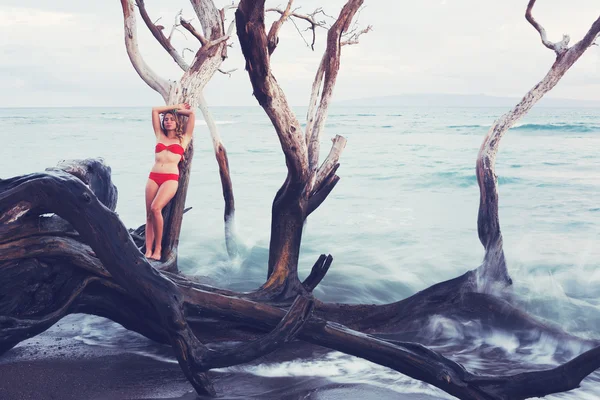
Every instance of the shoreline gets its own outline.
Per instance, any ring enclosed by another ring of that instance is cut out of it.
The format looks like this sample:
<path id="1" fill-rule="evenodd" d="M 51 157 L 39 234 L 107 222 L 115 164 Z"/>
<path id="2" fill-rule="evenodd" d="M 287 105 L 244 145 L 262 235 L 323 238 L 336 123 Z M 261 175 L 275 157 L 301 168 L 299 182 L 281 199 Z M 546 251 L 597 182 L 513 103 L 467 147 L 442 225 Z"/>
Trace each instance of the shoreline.
<path id="1" fill-rule="evenodd" d="M 196 394 L 176 362 L 163 361 L 139 354 L 120 352 L 86 344 L 68 337 L 60 338 L 44 333 L 9 351 L 0 358 L 0 400 L 43 400 L 47 399 L 66 400 L 149 400 L 153 399 L 180 400 L 213 399 Z M 246 372 L 239 368 L 215 369 L 209 373 L 220 400 L 258 399 L 263 400 L 292 400 L 301 399 L 324 400 L 346 400 L 350 399 L 373 400 L 390 400 L 400 398 L 414 400 L 432 400 L 440 398 L 423 393 L 403 393 L 364 382 L 348 383 L 336 383 L 323 376 L 260 376 Z M 270 364 L 287 359 L 290 354 L 287 350 L 295 352 L 292 345 L 292 349 L 286 349 L 261 359 L 251 365 Z"/>

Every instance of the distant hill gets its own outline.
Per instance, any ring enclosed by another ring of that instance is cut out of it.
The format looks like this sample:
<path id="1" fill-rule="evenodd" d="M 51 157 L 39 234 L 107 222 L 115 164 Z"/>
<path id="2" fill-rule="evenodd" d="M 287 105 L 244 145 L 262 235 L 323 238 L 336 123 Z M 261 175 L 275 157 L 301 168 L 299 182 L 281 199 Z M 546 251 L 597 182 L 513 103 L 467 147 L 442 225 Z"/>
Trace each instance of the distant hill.
<path id="1" fill-rule="evenodd" d="M 402 94 L 404 95 L 365 98 L 336 101 L 334 105 L 355 106 L 383 106 L 406 107 L 414 106 L 417 107 L 511 107 L 517 104 L 521 98 L 501 97 L 481 95 L 439 94 Z M 586 107 L 600 108 L 600 101 L 594 101 L 570 99 L 544 98 L 535 106 L 544 107 Z"/>

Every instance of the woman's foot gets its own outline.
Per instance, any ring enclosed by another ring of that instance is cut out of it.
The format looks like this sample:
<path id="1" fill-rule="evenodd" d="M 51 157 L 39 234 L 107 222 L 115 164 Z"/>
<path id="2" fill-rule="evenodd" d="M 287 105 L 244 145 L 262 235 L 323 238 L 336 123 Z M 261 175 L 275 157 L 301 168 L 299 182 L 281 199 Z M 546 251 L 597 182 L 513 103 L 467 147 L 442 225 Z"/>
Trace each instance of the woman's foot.
<path id="1" fill-rule="evenodd" d="M 146 250 L 145 255 L 146 258 L 151 258 L 152 254 L 152 251 L 150 250 Z"/>
<path id="2" fill-rule="evenodd" d="M 150 256 L 146 256 L 147 258 L 160 261 L 161 257 L 161 249 L 155 249 L 154 254 L 153 252 Z"/>

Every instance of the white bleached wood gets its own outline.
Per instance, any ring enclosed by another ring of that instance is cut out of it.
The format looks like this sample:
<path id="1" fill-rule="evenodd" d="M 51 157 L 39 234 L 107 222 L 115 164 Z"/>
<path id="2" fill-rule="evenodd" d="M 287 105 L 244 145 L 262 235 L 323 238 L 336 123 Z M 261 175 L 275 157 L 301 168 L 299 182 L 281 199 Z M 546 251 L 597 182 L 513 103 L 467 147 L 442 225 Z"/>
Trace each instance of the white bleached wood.
<path id="1" fill-rule="evenodd" d="M 273 23 L 268 33 L 267 37 L 268 42 L 269 54 L 272 54 L 277 46 L 279 39 L 278 34 L 281 27 L 286 20 L 289 16 L 291 12 L 291 7 L 294 0 L 289 0 L 286 8 L 281 14 L 280 18 Z"/>
<path id="2" fill-rule="evenodd" d="M 339 161 L 339 159 L 346 145 L 347 140 L 343 137 L 337 134 L 332 140 L 333 143 L 329 153 L 317 171 L 314 183 L 312 187 L 314 191 L 318 190 L 325 180 L 330 173 Z"/>
<path id="3" fill-rule="evenodd" d="M 207 45 L 208 41 L 205 37 L 192 26 L 190 21 L 186 21 L 185 19 L 181 18 L 180 21 L 181 25 L 186 29 L 195 37 L 199 40 L 202 46 L 203 46 Z"/>
<path id="4" fill-rule="evenodd" d="M 497 176 L 495 172 L 495 164 L 499 143 L 504 134 L 522 117 L 532 108 L 534 104 L 556 85 L 567 71 L 592 44 L 600 31 L 600 18 L 599 16 L 583 39 L 570 48 L 560 52 L 550 70 L 542 80 L 530 90 L 514 108 L 499 118 L 492 126 L 486 135 L 478 154 L 476 165 L 476 172 L 480 189 L 480 205 L 478 219 L 478 230 L 480 240 L 485 249 L 484 263 L 478 270 L 478 290 L 489 293 L 494 292 L 498 287 L 498 282 L 510 282 L 504 258 L 498 211 L 498 193 Z M 534 1 L 530 1 L 528 9 L 533 5 Z"/>
<path id="5" fill-rule="evenodd" d="M 201 112 L 209 130 L 211 137 L 213 145 L 214 151 L 217 152 L 220 145 L 222 144 L 218 128 L 213 117 L 208 108 L 208 105 L 205 99 L 202 90 L 201 92 L 196 93 L 195 97 L 197 101 L 197 105 Z"/>
<path id="6" fill-rule="evenodd" d="M 191 0 L 191 3 L 201 25 L 205 36 L 209 40 L 213 40 L 221 36 L 224 30 L 223 23 L 219 12 L 212 1 L 198 0 Z"/>
<path id="7" fill-rule="evenodd" d="M 325 53 L 321 60 L 320 64 L 313 82 L 309 103 L 309 107 L 307 113 L 307 120 L 305 137 L 307 146 L 308 146 L 311 140 L 315 118 L 315 111 L 317 104 L 320 92 L 322 82 L 323 78 L 325 61 L 326 53 Z M 314 168 L 314 164 L 312 167 Z"/>
<path id="8" fill-rule="evenodd" d="M 180 20 L 182 15 L 183 9 L 179 9 L 181 10 L 176 14 L 174 22 L 169 35 L 167 39 L 170 43 L 174 32 L 178 29 L 176 29 L 180 24 L 179 25 L 179 20 Z"/>
<path id="9" fill-rule="evenodd" d="M 124 18 L 124 23 L 125 43 L 128 56 L 134 68 L 138 74 L 148 85 L 162 96 L 165 102 L 168 101 L 171 84 L 167 80 L 160 77 L 149 67 L 142 57 L 139 51 L 137 39 L 136 22 L 134 5 L 132 0 L 121 0 Z"/>
<path id="10" fill-rule="evenodd" d="M 316 82 L 320 77 L 320 71 L 323 67 L 322 77 L 323 75 L 322 91 L 320 101 L 314 117 L 314 121 L 310 126 L 311 131 L 307 138 L 309 167 L 311 172 L 315 170 L 317 166 L 319 157 L 321 133 L 327 119 L 329 103 L 332 97 L 340 66 L 341 50 L 341 38 L 348 29 L 353 18 L 362 0 L 351 0 L 344 6 L 353 11 L 346 13 L 342 12 L 340 16 L 329 30 L 327 40 L 327 47 L 315 79 Z M 313 84 L 313 95 L 315 88 L 319 84 Z"/>
<path id="11" fill-rule="evenodd" d="M 359 40 L 360 36 L 369 32 L 373 29 L 371 25 L 364 29 L 360 31 L 356 32 L 352 34 L 345 40 L 341 42 L 341 46 L 359 44 Z"/>
<path id="12" fill-rule="evenodd" d="M 225 151 L 225 147 L 222 143 L 218 129 L 214 119 L 208 108 L 208 105 L 205 99 L 202 90 L 196 93 L 195 98 L 198 103 L 198 106 L 208 127 L 211 137 L 214 151 L 218 161 L 221 152 Z M 235 210 L 232 204 L 231 206 L 231 210 L 225 213 L 224 224 L 224 229 L 227 251 L 230 256 L 234 256 L 238 254 L 237 240 L 235 218 Z M 231 201 L 233 201 L 233 196 L 231 196 Z M 229 201 L 226 197 L 225 202 Z M 229 169 L 227 167 L 227 174 Z"/>
<path id="13" fill-rule="evenodd" d="M 526 18 L 529 23 L 539 32 L 541 39 L 542 43 L 548 48 L 556 52 L 557 55 L 560 55 L 568 49 L 568 44 L 571 38 L 567 35 L 563 35 L 563 39 L 559 42 L 554 43 L 548 40 L 546 32 L 544 28 L 536 21 L 532 15 L 532 9 L 536 1 L 537 0 L 530 0 L 527 7 L 526 14 Z"/>
<path id="14" fill-rule="evenodd" d="M 189 69 L 189 65 L 185 61 L 179 53 L 172 45 L 169 40 L 165 36 L 162 29 L 159 29 L 159 27 L 153 23 L 149 16 L 145 7 L 144 0 L 137 0 L 138 9 L 143 20 L 147 27 L 155 38 L 173 59 L 183 71 L 187 71 Z"/>

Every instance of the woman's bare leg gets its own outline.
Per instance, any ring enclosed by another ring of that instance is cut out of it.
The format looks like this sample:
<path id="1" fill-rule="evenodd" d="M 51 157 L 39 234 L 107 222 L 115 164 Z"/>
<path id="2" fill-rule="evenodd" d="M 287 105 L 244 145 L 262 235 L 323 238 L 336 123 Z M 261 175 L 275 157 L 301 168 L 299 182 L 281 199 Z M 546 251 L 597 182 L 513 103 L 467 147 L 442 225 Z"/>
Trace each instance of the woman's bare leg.
<path id="1" fill-rule="evenodd" d="M 145 191 L 146 209 L 146 221 L 145 236 L 146 248 L 145 255 L 147 259 L 152 255 L 153 251 L 153 247 L 155 232 L 151 210 L 151 205 L 157 194 L 159 187 L 155 181 L 148 179 Z"/>
<path id="2" fill-rule="evenodd" d="M 150 258 L 157 260 L 161 260 L 162 246 L 163 223 L 162 210 L 166 205 L 174 196 L 178 187 L 178 181 L 170 180 L 163 183 L 160 187 L 150 207 L 152 216 L 154 231 L 154 250 Z"/>

